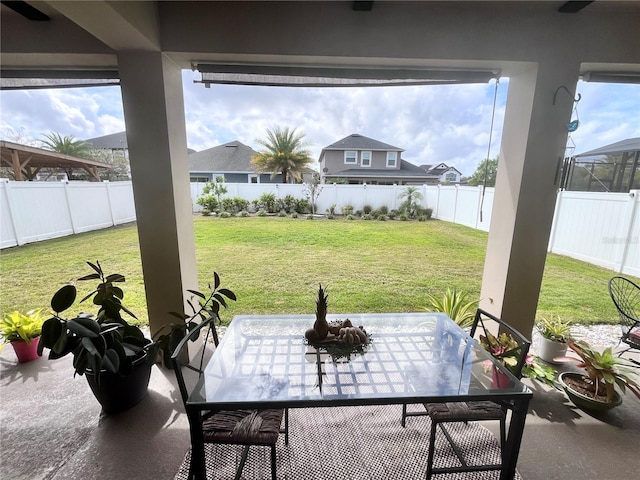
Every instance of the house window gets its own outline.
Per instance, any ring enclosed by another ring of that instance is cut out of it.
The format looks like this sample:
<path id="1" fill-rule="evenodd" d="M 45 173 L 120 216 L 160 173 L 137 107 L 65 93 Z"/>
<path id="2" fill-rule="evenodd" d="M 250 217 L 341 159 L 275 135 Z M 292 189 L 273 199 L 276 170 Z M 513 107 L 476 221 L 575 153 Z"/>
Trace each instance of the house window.
<path id="1" fill-rule="evenodd" d="M 452 172 L 451 173 L 447 173 L 445 179 L 446 177 L 446 181 L 453 182 L 457 181 L 456 180 L 456 174 Z"/>
<path id="2" fill-rule="evenodd" d="M 189 178 L 192 183 L 206 183 L 211 179 L 208 177 L 204 177 L 193 176 Z"/>
<path id="3" fill-rule="evenodd" d="M 371 156 L 372 152 L 370 151 L 363 151 L 361 154 L 361 166 L 364 167 L 370 167 L 371 165 Z"/>
<path id="4" fill-rule="evenodd" d="M 357 164 L 357 152 L 355 151 L 345 151 L 344 163 L 347 164 Z"/>
<path id="5" fill-rule="evenodd" d="M 397 163 L 397 152 L 387 152 L 387 167 L 396 167 Z"/>

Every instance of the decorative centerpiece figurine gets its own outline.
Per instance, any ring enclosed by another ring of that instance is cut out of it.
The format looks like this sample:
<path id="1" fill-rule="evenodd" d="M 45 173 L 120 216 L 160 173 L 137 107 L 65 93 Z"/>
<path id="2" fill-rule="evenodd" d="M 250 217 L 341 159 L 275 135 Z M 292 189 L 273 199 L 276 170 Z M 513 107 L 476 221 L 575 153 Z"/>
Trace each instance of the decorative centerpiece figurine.
<path id="1" fill-rule="evenodd" d="M 330 344 L 336 344 L 348 346 L 359 346 L 369 344 L 369 337 L 362 326 L 354 326 L 348 318 L 343 321 L 337 320 L 331 322 L 327 322 L 328 293 L 325 291 L 320 283 L 316 303 L 316 319 L 314 323 L 313 328 L 309 328 L 305 333 L 305 337 L 310 344 L 316 346 Z"/>

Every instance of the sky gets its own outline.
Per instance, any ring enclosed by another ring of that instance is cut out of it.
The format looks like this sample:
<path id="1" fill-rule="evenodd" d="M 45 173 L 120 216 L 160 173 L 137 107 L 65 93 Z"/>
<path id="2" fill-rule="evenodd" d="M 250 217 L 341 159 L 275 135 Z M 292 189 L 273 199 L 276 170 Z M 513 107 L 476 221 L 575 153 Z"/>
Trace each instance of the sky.
<path id="1" fill-rule="evenodd" d="M 183 76 L 187 138 L 188 147 L 198 151 L 236 140 L 259 150 L 258 139 L 265 137 L 267 128 L 290 127 L 304 133 L 314 160 L 318 160 L 321 149 L 353 133 L 357 133 L 405 149 L 402 158 L 418 165 L 444 163 L 457 168 L 465 176 L 470 176 L 485 157 L 498 157 L 509 81 L 505 78 L 499 80 L 494 125 L 490 151 L 489 141 L 495 82 L 474 85 L 347 88 L 300 88 L 215 85 L 209 88 L 193 83 L 197 73 L 185 70 Z M 89 88 L 0 91 L 0 137 L 5 140 L 31 142 L 42 139 L 49 131 L 83 140 L 126 130 L 119 86 Z M 571 136 L 568 146 L 577 154 L 624 139 L 640 136 L 640 85 L 586 83 L 579 81 L 576 91 L 582 96 L 572 117 L 580 120 L 580 126 Z"/>

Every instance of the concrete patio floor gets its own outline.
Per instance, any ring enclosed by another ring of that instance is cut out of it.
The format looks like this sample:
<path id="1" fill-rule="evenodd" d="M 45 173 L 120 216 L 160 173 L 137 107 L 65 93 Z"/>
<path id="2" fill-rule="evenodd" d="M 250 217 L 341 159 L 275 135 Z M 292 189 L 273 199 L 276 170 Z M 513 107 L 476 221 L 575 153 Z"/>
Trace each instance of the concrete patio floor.
<path id="1" fill-rule="evenodd" d="M 56 479 L 173 479 L 189 446 L 188 426 L 172 371 L 154 367 L 148 395 L 141 403 L 129 411 L 109 416 L 101 416 L 101 410 L 83 377 L 74 377 L 70 358 L 52 361 L 42 358 L 26 364 L 18 364 L 11 347 L 6 347 L 0 360 L 0 478 L 15 480 Z M 525 480 L 561 478 L 565 480 L 622 480 L 636 478 L 638 469 L 637 448 L 640 443 L 640 401 L 628 392 L 621 406 L 601 416 L 592 416 L 572 406 L 563 392 L 525 380 L 534 391 L 517 469 Z"/>

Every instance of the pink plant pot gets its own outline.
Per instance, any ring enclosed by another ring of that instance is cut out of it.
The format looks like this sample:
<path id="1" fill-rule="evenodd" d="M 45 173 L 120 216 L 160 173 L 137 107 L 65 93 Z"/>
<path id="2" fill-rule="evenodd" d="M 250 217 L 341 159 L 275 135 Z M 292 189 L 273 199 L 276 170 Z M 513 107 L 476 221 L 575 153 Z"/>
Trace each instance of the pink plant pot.
<path id="1" fill-rule="evenodd" d="M 15 341 L 11 342 L 17 357 L 19 363 L 25 363 L 37 359 L 39 356 L 37 351 L 40 339 L 39 336 L 29 342 L 21 341 Z"/>
<path id="2" fill-rule="evenodd" d="M 507 375 L 496 368 L 492 368 L 492 379 L 493 387 L 498 388 L 507 388 L 511 386 L 511 381 L 508 375 Z"/>

